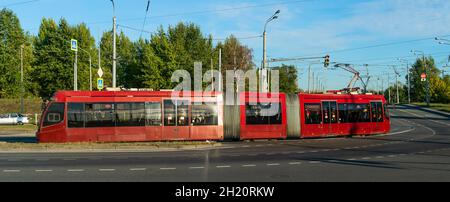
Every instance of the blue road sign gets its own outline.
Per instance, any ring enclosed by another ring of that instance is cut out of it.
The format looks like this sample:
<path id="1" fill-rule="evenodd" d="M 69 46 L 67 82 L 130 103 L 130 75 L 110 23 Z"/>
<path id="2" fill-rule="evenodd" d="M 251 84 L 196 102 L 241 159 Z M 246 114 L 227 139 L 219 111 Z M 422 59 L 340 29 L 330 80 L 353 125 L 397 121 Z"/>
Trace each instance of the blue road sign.
<path id="1" fill-rule="evenodd" d="M 99 90 L 103 90 L 104 86 L 104 82 L 103 78 L 98 78 L 97 81 L 97 89 Z"/>
<path id="2" fill-rule="evenodd" d="M 71 50 L 74 51 L 78 51 L 77 40 L 73 39 L 71 39 Z"/>

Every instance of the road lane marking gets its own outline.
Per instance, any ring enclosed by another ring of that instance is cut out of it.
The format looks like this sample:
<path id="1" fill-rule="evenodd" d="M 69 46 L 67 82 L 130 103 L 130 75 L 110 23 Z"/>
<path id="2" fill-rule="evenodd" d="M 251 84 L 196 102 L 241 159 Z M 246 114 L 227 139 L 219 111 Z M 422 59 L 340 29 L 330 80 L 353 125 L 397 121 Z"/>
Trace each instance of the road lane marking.
<path id="1" fill-rule="evenodd" d="M 53 172 L 53 170 L 35 170 L 35 172 Z"/>
<path id="2" fill-rule="evenodd" d="M 300 165 L 302 163 L 300 162 L 290 162 L 289 165 Z"/>
<path id="3" fill-rule="evenodd" d="M 319 161 L 309 161 L 310 164 L 319 164 L 321 162 Z"/>
<path id="4" fill-rule="evenodd" d="M 226 165 L 224 166 L 216 166 L 216 168 L 230 168 L 232 166 Z"/>
<path id="5" fill-rule="evenodd" d="M 370 160 L 372 158 L 370 157 L 366 157 L 362 158 L 362 160 Z"/>
<path id="6" fill-rule="evenodd" d="M 143 171 L 147 170 L 147 168 L 130 168 L 130 171 Z"/>
<path id="7" fill-rule="evenodd" d="M 270 164 L 265 164 L 268 166 L 279 166 L 281 164 L 277 163 L 274 163 Z"/>
<path id="8" fill-rule="evenodd" d="M 13 173 L 22 172 L 19 170 L 3 170 L 3 172 L 8 173 Z"/>
<path id="9" fill-rule="evenodd" d="M 83 172 L 86 170 L 82 169 L 71 169 L 67 170 L 67 172 Z"/>
<path id="10" fill-rule="evenodd" d="M 248 164 L 250 165 L 242 165 L 242 167 L 256 167 L 256 165 L 252 164 Z"/>
<path id="11" fill-rule="evenodd" d="M 115 169 L 99 169 L 100 172 L 111 172 L 115 171 Z"/>
<path id="12" fill-rule="evenodd" d="M 160 168 L 160 170 L 176 170 L 176 168 Z"/>
<path id="13" fill-rule="evenodd" d="M 355 161 L 357 159 L 354 158 L 350 158 L 352 159 L 346 159 L 349 161 Z"/>
<path id="14" fill-rule="evenodd" d="M 189 167 L 189 169 L 205 169 L 205 167 Z"/>

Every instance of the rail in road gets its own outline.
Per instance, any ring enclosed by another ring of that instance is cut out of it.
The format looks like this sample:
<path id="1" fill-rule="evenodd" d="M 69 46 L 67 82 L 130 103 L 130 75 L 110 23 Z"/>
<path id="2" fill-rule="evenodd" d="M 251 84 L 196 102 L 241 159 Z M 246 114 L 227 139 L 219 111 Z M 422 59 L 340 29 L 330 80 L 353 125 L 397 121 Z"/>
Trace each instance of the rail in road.
<path id="1" fill-rule="evenodd" d="M 64 154 L 60 153 L 32 154 L 0 154 L 0 181 L 188 181 L 249 181 L 253 182 L 268 181 L 450 181 L 450 164 L 448 160 L 450 156 L 450 119 L 439 114 L 406 106 L 401 106 L 391 110 L 392 122 L 392 132 L 388 135 L 365 137 L 318 139 L 286 141 L 264 141 L 225 143 L 219 148 L 182 151 L 142 153 L 78 153 Z"/>

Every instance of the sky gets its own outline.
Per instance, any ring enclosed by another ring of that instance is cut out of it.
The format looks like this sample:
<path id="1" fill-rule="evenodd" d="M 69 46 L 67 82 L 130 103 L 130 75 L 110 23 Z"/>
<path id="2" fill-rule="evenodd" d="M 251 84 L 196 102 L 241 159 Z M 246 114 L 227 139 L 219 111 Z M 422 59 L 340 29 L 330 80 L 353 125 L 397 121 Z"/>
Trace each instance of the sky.
<path id="1" fill-rule="evenodd" d="M 254 51 L 254 63 L 260 66 L 262 59 L 263 39 L 258 36 L 262 35 L 265 21 L 277 10 L 281 11 L 278 19 L 268 24 L 267 31 L 267 50 L 268 58 L 292 58 L 331 55 L 331 62 L 350 63 L 365 76 L 368 72 L 372 77 L 369 88 L 376 89 L 387 86 L 389 74 L 390 83 L 394 83 L 395 74 L 392 65 L 397 65 L 396 69 L 400 74 L 400 81 L 405 84 L 406 66 L 396 58 L 403 58 L 413 64 L 417 56 L 411 53 L 411 50 L 419 50 L 434 57 L 439 68 L 444 69 L 450 54 L 450 46 L 438 44 L 433 38 L 440 36 L 450 39 L 450 0 L 216 0 L 151 0 L 150 9 L 145 23 L 147 0 L 115 0 L 117 21 L 119 25 L 119 31 L 124 31 L 133 41 L 140 37 L 149 38 L 151 33 L 161 26 L 165 27 L 182 22 L 191 22 L 199 25 L 204 34 L 213 36 L 216 43 L 232 34 L 241 39 L 242 42 Z M 111 29 L 113 10 L 110 0 L 0 0 L 0 8 L 7 7 L 17 14 L 24 29 L 32 34 L 37 34 L 42 17 L 57 19 L 64 17 L 70 24 L 86 23 L 97 40 L 103 32 Z M 299 72 L 299 84 L 302 89 L 308 89 L 308 68 L 310 64 L 315 76 L 330 90 L 345 88 L 353 75 L 341 69 L 326 68 L 314 61 L 294 61 L 284 63 L 295 65 Z M 269 64 L 274 67 L 280 64 Z M 369 64 L 367 68 L 362 64 Z"/>

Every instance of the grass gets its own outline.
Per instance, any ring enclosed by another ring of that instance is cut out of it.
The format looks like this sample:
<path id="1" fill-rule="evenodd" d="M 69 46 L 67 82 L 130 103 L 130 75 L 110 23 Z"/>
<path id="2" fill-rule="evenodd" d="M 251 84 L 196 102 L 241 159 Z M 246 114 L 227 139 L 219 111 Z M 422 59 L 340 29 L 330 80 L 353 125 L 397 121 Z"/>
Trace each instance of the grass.
<path id="1" fill-rule="evenodd" d="M 131 151 L 136 150 L 148 150 L 171 149 L 187 149 L 217 146 L 221 143 L 211 142 L 155 142 L 133 143 L 76 143 L 54 144 L 21 143 L 14 143 L 0 142 L 0 152 L 15 152 L 20 151 L 24 152 L 31 151 L 36 152 L 58 151 L 62 152 L 81 151 L 114 151 L 127 150 Z"/>
<path id="2" fill-rule="evenodd" d="M 441 111 L 450 113 L 450 104 L 434 103 L 430 103 L 430 108 L 433 109 Z M 423 107 L 427 107 L 426 103 L 412 103 L 415 105 Z"/>

